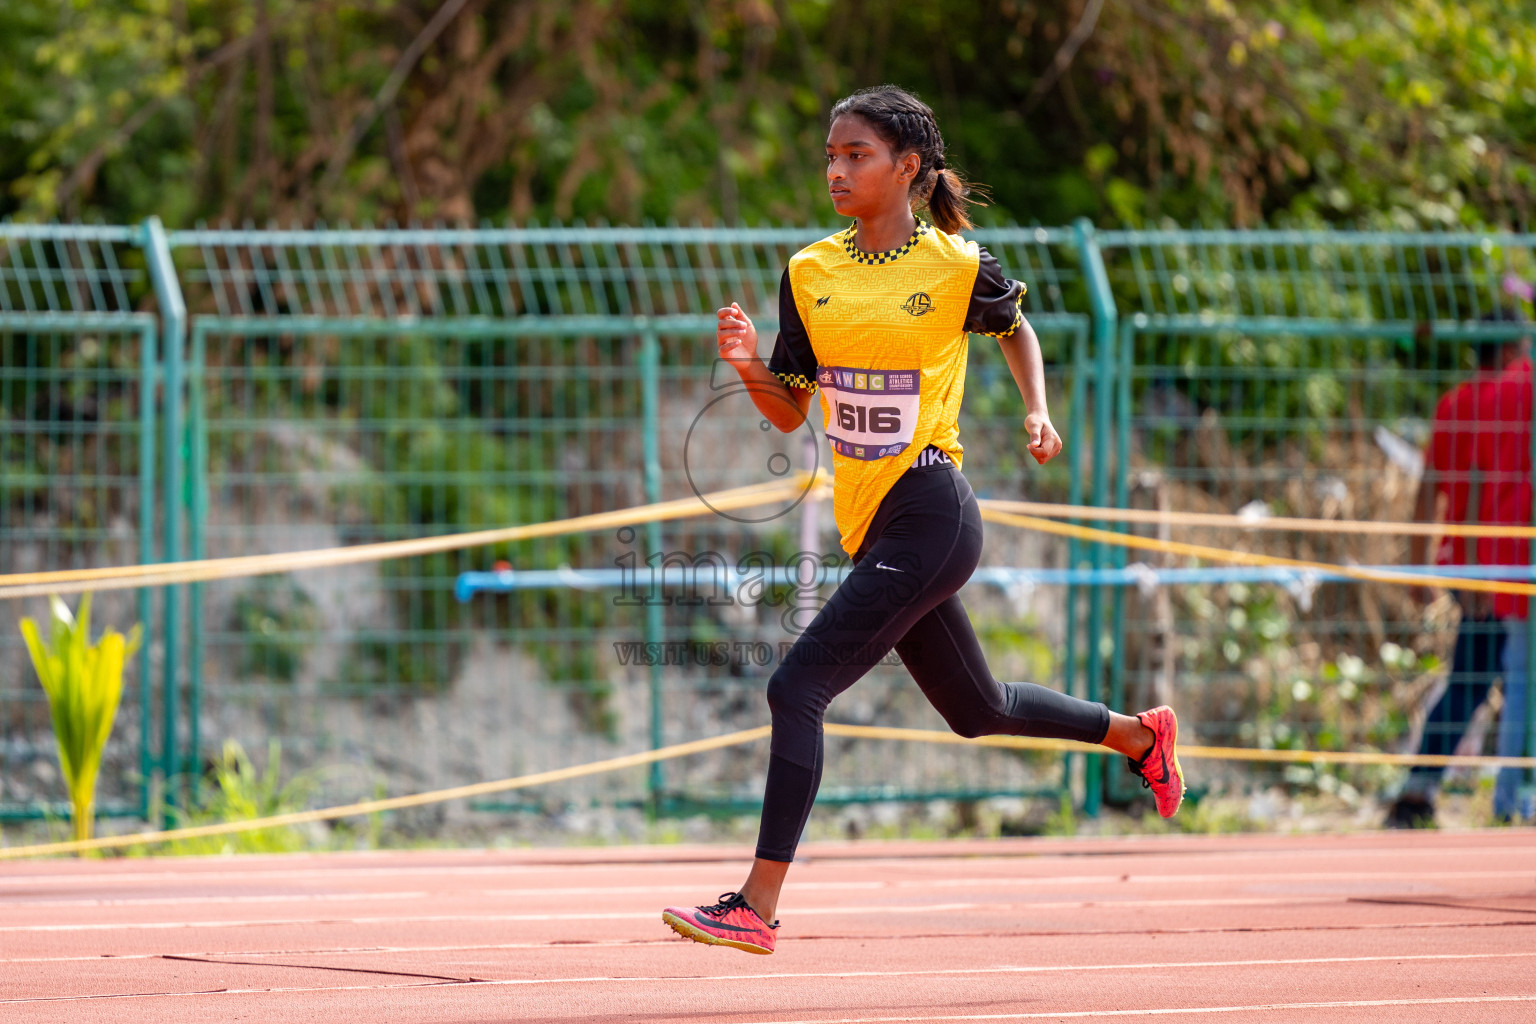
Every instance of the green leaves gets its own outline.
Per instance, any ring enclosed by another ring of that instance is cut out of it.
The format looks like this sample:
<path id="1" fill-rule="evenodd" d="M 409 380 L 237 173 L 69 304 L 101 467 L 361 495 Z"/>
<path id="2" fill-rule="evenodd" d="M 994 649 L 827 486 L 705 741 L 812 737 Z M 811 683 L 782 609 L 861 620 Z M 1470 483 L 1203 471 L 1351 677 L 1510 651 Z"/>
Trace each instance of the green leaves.
<path id="1" fill-rule="evenodd" d="M 403 0 L 218 0 L 9 1 L 0 5 L 0 217 L 82 217 L 128 224 L 154 212 L 174 226 L 196 220 L 585 219 L 820 220 L 830 215 L 820 180 L 823 116 L 837 95 L 880 80 L 900 81 L 936 104 L 953 163 L 993 188 L 989 219 L 1061 223 L 1083 213 L 1102 223 L 1332 221 L 1402 227 L 1510 222 L 1529 212 L 1536 167 L 1536 0 L 1177 0 L 1134 4 L 1100 21 L 1042 104 L 1025 102 L 1083 12 L 1077 0 L 925 0 L 907 5 L 748 0 L 489 0 L 468 6 L 425 50 L 375 121 L 359 122 L 421 30 L 423 11 Z M 356 149 L 339 146 L 359 123 Z"/>
<path id="2" fill-rule="evenodd" d="M 121 696 L 123 665 L 140 644 L 140 628 L 136 625 L 127 637 L 108 629 L 93 645 L 89 639 L 91 595 L 86 593 L 80 602 L 78 620 L 58 596 L 50 596 L 51 623 L 46 643 L 32 618 L 23 618 L 18 624 L 33 664 L 48 699 L 62 769 L 70 791 L 75 839 L 90 838 L 95 789 L 102 753 L 110 733 Z"/>

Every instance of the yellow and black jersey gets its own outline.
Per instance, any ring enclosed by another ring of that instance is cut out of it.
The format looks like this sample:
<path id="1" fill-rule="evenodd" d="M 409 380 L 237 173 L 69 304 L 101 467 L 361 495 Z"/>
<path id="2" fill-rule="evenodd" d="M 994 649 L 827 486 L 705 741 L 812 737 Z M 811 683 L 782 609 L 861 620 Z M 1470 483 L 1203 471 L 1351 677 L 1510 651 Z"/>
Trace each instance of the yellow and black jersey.
<path id="1" fill-rule="evenodd" d="M 780 331 L 768 370 L 791 387 L 820 392 L 835 476 L 834 510 L 844 550 L 855 554 L 883 497 L 928 445 L 944 451 L 959 465 L 964 452 L 958 437 L 958 415 L 963 395 L 969 332 L 1005 338 L 1020 326 L 1024 284 L 1004 277 L 995 259 L 979 245 L 920 222 L 911 238 L 897 250 L 866 254 L 855 246 L 856 225 L 803 249 L 791 258 L 780 284 Z"/>

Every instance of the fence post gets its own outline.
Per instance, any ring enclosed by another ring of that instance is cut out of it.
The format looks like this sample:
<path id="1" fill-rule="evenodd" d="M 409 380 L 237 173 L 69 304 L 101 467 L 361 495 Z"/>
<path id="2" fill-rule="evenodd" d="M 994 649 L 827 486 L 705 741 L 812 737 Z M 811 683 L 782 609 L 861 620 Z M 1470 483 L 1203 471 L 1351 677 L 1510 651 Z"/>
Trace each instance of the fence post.
<path id="1" fill-rule="evenodd" d="M 163 560 L 171 563 L 181 560 L 182 458 L 181 448 L 183 433 L 181 394 L 184 383 L 184 347 L 186 336 L 186 309 L 164 228 L 158 217 L 150 217 L 143 224 L 143 238 L 147 264 L 160 309 L 162 329 L 164 496 Z M 177 772 L 177 687 L 179 672 L 179 586 L 165 586 L 163 597 L 162 634 L 162 745 L 160 767 L 166 803 L 172 802 L 173 780 Z"/>
<path id="2" fill-rule="evenodd" d="M 1090 325 L 1079 321 L 1072 330 L 1070 362 L 1071 373 L 1067 451 L 1069 471 L 1068 503 L 1079 507 L 1083 501 L 1082 463 L 1086 396 L 1089 371 L 1088 338 Z M 1079 585 L 1069 582 L 1065 589 L 1064 657 L 1062 682 L 1065 692 L 1072 694 L 1076 691 Z M 1067 569 L 1078 570 L 1082 552 L 1081 542 L 1075 538 L 1067 538 Z M 1063 790 L 1070 793 L 1073 754 L 1064 754 L 1062 758 Z M 1082 520 L 1072 519 L 1071 524 L 1080 525 Z"/>
<path id="3" fill-rule="evenodd" d="M 1114 383 L 1118 317 L 1113 294 L 1093 225 L 1084 217 L 1073 224 L 1092 314 L 1095 370 L 1094 391 L 1094 446 L 1090 503 L 1096 507 L 1106 504 L 1111 414 L 1115 397 Z M 1096 583 L 1089 588 L 1089 616 L 1085 700 L 1100 700 L 1103 668 L 1102 640 L 1103 630 L 1103 585 Z M 1083 809 L 1088 816 L 1097 816 L 1101 803 L 1103 755 L 1085 755 L 1085 789 Z M 1103 567 L 1104 549 L 1100 542 L 1090 546 L 1090 566 L 1096 570 Z M 1101 528 L 1107 525 L 1101 521 L 1093 524 Z"/>
<path id="4" fill-rule="evenodd" d="M 661 471 L 659 457 L 659 399 L 658 394 L 659 340 L 654 330 L 645 330 L 641 337 L 643 479 L 646 503 L 655 503 L 661 500 Z M 663 638 L 663 607 L 661 603 L 661 574 L 664 570 L 664 561 L 650 576 L 654 592 L 646 596 L 645 638 L 648 652 L 655 654 L 649 660 L 650 737 L 652 749 L 659 749 L 665 742 L 664 731 L 661 642 Z M 660 814 L 664 785 L 662 763 L 652 762 L 649 771 L 649 790 L 653 812 Z M 660 522 L 652 521 L 646 526 L 647 560 L 660 556 L 662 542 Z"/>
<path id="5" fill-rule="evenodd" d="M 1116 507 L 1127 507 L 1131 449 L 1130 430 L 1131 390 L 1136 320 L 1119 323 L 1115 389 L 1116 451 L 1116 469 L 1113 502 Z M 1120 711 L 1127 702 L 1125 687 L 1125 646 L 1123 642 L 1125 621 L 1126 586 L 1116 585 L 1113 593 L 1110 632 L 1114 647 L 1108 671 L 1107 704 Z M 1120 780 L 1130 781 L 1127 776 L 1115 771 L 1104 780 L 1104 791 L 1111 801 L 1123 802 L 1133 798 L 1135 790 L 1123 785 Z M 1111 554 L 1112 567 L 1123 570 L 1127 561 L 1127 549 L 1118 545 Z M 1124 524 L 1116 524 L 1111 528 L 1122 533 L 1130 528 Z"/>
<path id="6" fill-rule="evenodd" d="M 144 325 L 140 335 L 140 368 L 139 397 L 140 407 L 139 464 L 139 558 L 142 565 L 154 562 L 154 495 L 156 475 L 156 424 L 157 340 L 158 324 Z M 152 750 L 153 684 L 151 679 L 150 640 L 152 628 L 152 588 L 140 588 L 135 597 L 138 614 L 145 635 L 138 653 L 140 716 L 139 731 L 140 817 L 148 821 L 152 813 L 151 788 L 154 765 Z"/>
<path id="7" fill-rule="evenodd" d="M 186 433 L 188 508 L 188 556 L 195 561 L 205 558 L 204 530 L 208 514 L 206 486 L 208 458 L 206 412 L 204 402 L 204 370 L 205 332 L 198 326 L 190 330 L 190 374 L 187 391 L 188 428 Z M 188 698 L 187 705 L 188 731 L 186 761 L 190 777 L 189 796 L 194 803 L 198 800 L 201 775 L 201 747 L 200 718 L 202 705 L 204 633 L 202 597 L 203 583 L 193 582 L 188 587 Z"/>

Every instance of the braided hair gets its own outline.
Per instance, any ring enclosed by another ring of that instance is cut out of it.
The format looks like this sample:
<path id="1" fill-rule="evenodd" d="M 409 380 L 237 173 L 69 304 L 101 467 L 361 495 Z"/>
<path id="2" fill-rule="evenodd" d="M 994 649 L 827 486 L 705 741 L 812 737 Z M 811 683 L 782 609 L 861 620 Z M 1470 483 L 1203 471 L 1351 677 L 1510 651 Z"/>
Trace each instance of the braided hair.
<path id="1" fill-rule="evenodd" d="M 914 206 L 926 205 L 938 229 L 953 234 L 973 226 L 969 214 L 969 206 L 983 203 L 972 195 L 985 195 L 984 191 L 966 182 L 957 171 L 945 167 L 944 142 L 932 110 L 912 93 L 893 85 L 883 85 L 858 91 L 838 101 L 830 111 L 829 124 L 846 115 L 857 116 L 869 124 L 897 155 L 914 151 L 922 162 L 908 194 Z"/>

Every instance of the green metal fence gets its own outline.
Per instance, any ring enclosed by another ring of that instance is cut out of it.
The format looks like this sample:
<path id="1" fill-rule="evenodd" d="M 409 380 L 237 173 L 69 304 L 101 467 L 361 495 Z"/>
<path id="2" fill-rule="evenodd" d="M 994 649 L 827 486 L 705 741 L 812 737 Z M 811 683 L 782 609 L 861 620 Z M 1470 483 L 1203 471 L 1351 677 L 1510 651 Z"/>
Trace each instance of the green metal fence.
<path id="1" fill-rule="evenodd" d="M 1511 287 L 1536 275 L 1536 237 L 1472 234 L 1207 230 L 1104 233 L 1097 240 L 1117 309 L 1097 325 L 1106 352 L 1115 331 L 1115 475 L 1110 504 L 1347 519 L 1412 519 L 1417 479 L 1411 462 L 1426 439 L 1437 400 L 1473 370 L 1470 341 L 1525 337 L 1525 325 L 1484 321 L 1485 315 L 1524 304 Z M 1458 618 L 1443 606 L 1426 619 L 1402 588 L 1335 583 L 1299 590 L 1238 584 L 1175 590 L 1121 588 L 1113 594 L 1110 694 L 1133 703 L 1165 697 L 1177 685 L 1182 715 L 1208 743 L 1337 749 L 1399 746 L 1411 726 L 1406 712 L 1443 673 Z M 1398 563 L 1407 560 L 1406 539 L 1319 535 L 1256 538 L 1228 533 L 1221 542 L 1326 562 Z M 1249 782 L 1309 780 L 1309 769 L 1294 768 L 1250 775 Z"/>
<path id="2" fill-rule="evenodd" d="M 0 573 L 153 561 L 157 553 L 155 537 L 157 317 L 136 308 L 149 287 L 137 228 L 0 225 Z M 34 678 L 15 623 L 24 615 L 46 622 L 46 601 L 0 601 L 0 817 L 68 816 L 51 737 L 46 699 Z M 147 643 L 129 670 L 115 738 L 105 753 L 98 813 L 146 815 L 149 798 L 151 731 L 151 648 Z M 106 595 L 97 606 L 98 620 L 120 624 L 150 620 L 149 592 Z"/>
<path id="3" fill-rule="evenodd" d="M 194 555 L 237 554 L 412 536 L 588 513 L 771 479 L 770 461 L 800 465 L 806 440 L 764 434 L 758 414 L 715 357 L 713 309 L 734 300 L 752 312 L 766 339 L 775 328 L 778 278 L 789 256 L 824 230 L 621 229 L 477 231 L 183 232 L 170 235 L 190 308 L 190 415 L 195 428 L 189 548 Z M 783 508 L 741 517 L 651 526 L 642 535 L 588 536 L 284 580 L 236 581 L 194 590 L 184 751 L 201 749 L 199 730 L 281 737 L 306 762 L 377 762 L 377 748 L 412 752 L 388 772 L 392 788 L 465 781 L 547 767 L 762 719 L 760 688 L 771 666 L 733 655 L 726 664 L 626 665 L 626 644 L 699 642 L 779 646 L 783 608 L 658 592 L 653 599 L 567 588 L 454 602 L 454 578 L 504 558 L 522 570 L 656 565 L 714 557 L 733 566 L 753 551 L 784 567 L 802 547 L 802 511 Z M 1063 382 L 1072 357 L 1086 357 L 1087 317 L 1064 310 L 1063 294 L 1075 286 L 1069 233 L 1017 228 L 984 240 L 1032 282 L 1032 312 Z M 849 799 L 927 792 L 978 794 L 1040 787 L 1018 758 L 1003 754 L 925 787 L 921 761 L 868 751 L 833 759 L 828 796 Z M 565 788 L 533 797 L 540 806 L 689 797 L 717 805 L 757 798 L 751 752 L 649 773 Z M 979 345 L 971 421 L 982 485 L 1020 494 L 1017 393 L 999 356 Z M 928 725 L 942 724 L 887 671 L 866 685 L 873 707 Z M 1079 374 L 1058 415 L 1077 416 L 1086 376 Z M 1075 473 L 1051 473 L 1059 498 L 1078 497 Z M 836 549 L 824 530 L 812 540 L 817 553 Z"/>
<path id="4" fill-rule="evenodd" d="M 788 256 L 826 229 L 568 228 L 162 232 L 154 221 L 139 228 L 0 227 L 0 553 L 0 570 L 295 550 L 543 520 L 755 482 L 816 459 L 817 444 L 767 431 L 730 374 L 713 359 L 713 308 L 738 300 L 771 339 L 779 275 Z M 721 517 L 339 570 L 166 589 L 114 747 L 118 808 L 144 813 L 152 775 L 181 787 L 226 738 L 258 751 L 278 737 L 289 764 L 352 768 L 326 777 L 337 795 L 458 783 L 563 764 L 763 721 L 760 689 L 772 666 L 750 654 L 783 641 L 799 553 L 836 551 L 828 512 L 798 504 L 753 516 Z M 1082 226 L 986 229 L 972 235 L 1029 286 L 1027 311 L 1045 346 L 1055 419 L 1068 439 L 1068 458 L 1041 471 L 1022 456 L 1019 396 L 995 345 L 974 340 L 963 428 L 967 475 L 981 496 L 1364 518 L 1406 517 L 1407 468 L 1440 392 L 1464 376 L 1465 338 L 1512 330 L 1477 319 L 1505 300 L 1504 276 L 1533 276 L 1527 236 L 1199 231 L 1101 232 Z M 1192 737 L 1243 745 L 1397 746 L 1434 681 L 1456 619 L 1442 608 L 1426 622 L 1391 588 L 1281 585 L 1261 575 L 1208 574 L 1196 585 L 1156 588 L 1123 551 L 991 530 L 984 566 L 1073 568 L 1041 585 L 1003 571 L 966 594 L 999 675 L 1033 677 L 1115 705 L 1164 699 L 1175 688 Z M 1064 760 L 830 742 L 825 798 L 845 800 L 1058 792 L 1071 775 Z M 749 750 L 551 790 L 512 807 L 750 805 L 760 794 L 761 758 Z M 46 714 L 2 622 L 4 781 L 45 763 Z M 844 721 L 943 727 L 899 670 L 883 666 L 832 709 Z M 756 552 L 781 575 L 760 597 L 647 586 L 653 572 L 715 559 L 732 568 Z M 1261 542 L 1326 561 L 1401 561 L 1400 543 L 1289 536 Z M 455 601 L 454 579 L 502 559 L 553 584 Z M 725 644 L 724 663 L 647 664 L 633 644 L 675 653 L 683 642 Z M 1133 797 L 1095 756 L 1079 776 L 1086 806 Z M 0 814 L 38 813 L 38 784 L 0 794 Z M 634 587 L 592 582 L 592 569 L 628 571 Z M 1322 784 L 1261 770 L 1238 781 Z M 117 613 L 151 621 L 149 595 Z M 1372 785 L 1358 773 L 1329 785 Z"/>

